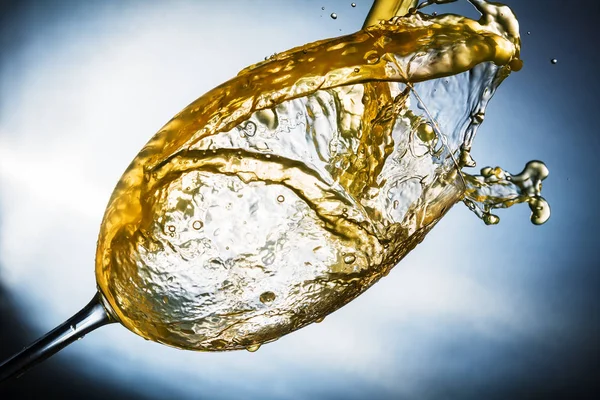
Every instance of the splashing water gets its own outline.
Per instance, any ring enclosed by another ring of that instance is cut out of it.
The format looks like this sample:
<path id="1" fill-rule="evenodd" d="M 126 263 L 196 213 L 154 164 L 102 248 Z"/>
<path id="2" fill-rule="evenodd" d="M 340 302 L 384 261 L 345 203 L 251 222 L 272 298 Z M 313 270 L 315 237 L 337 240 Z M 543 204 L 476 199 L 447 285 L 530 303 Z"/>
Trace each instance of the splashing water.
<path id="1" fill-rule="evenodd" d="M 479 0 L 470 0 L 483 16 L 478 22 L 458 15 L 430 16 L 414 9 L 406 16 L 376 23 L 379 17 L 396 13 L 405 2 L 376 2 L 365 29 L 354 34 L 308 44 L 274 56 L 242 71 L 237 76 L 201 97 L 178 114 L 157 133 L 131 163 L 111 197 L 100 232 L 96 258 L 96 275 L 99 287 L 119 321 L 142 337 L 177 347 L 198 350 L 257 350 L 260 345 L 323 318 L 367 290 L 414 248 L 453 205 L 462 200 L 489 225 L 499 221 L 490 211 L 526 201 L 532 209 L 532 221 L 538 225 L 549 219 L 549 206 L 541 196 L 541 181 L 549 174 L 542 162 L 530 162 L 520 175 L 512 175 L 499 168 L 484 168 L 480 176 L 466 175 L 459 168 L 475 165 L 469 151 L 491 96 L 510 72 L 521 69 L 518 23 L 508 7 Z"/>
<path id="2" fill-rule="evenodd" d="M 467 180 L 467 186 L 465 204 L 489 225 L 496 224 L 500 221 L 498 217 L 490 213 L 491 209 L 506 208 L 518 203 L 527 202 L 532 212 L 531 220 L 536 226 L 544 223 L 550 218 L 550 208 L 545 199 L 541 197 L 541 182 L 550 174 L 547 168 L 541 161 L 530 161 L 519 175 L 512 175 L 498 167 L 494 168 L 488 167 L 482 169 L 480 176 L 465 175 Z"/>

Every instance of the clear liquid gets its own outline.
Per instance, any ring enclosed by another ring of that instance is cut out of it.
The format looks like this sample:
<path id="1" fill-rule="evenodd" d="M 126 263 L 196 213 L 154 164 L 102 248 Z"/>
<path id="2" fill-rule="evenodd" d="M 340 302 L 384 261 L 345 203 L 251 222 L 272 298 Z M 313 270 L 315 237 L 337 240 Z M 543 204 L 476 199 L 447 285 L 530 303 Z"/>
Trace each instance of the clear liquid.
<path id="1" fill-rule="evenodd" d="M 418 13 L 375 25 L 351 35 L 321 41 L 290 50 L 241 71 L 238 76 L 207 93 L 183 110 L 158 132 L 132 162 L 118 184 L 107 207 L 98 242 L 96 269 L 98 285 L 120 321 L 128 328 L 146 338 L 177 347 L 198 350 L 257 349 L 259 345 L 321 319 L 358 296 L 397 264 L 456 202 L 463 200 L 485 220 L 492 220 L 491 209 L 513 205 L 507 199 L 533 204 L 537 212 L 541 202 L 539 181 L 545 176 L 528 171 L 527 176 L 475 177 L 463 175 L 458 168 L 473 163 L 469 155 L 472 140 L 494 90 L 512 69 L 520 69 L 518 25 L 509 9 L 481 1 L 472 1 L 484 15 L 479 22 L 455 15 L 434 17 Z"/>

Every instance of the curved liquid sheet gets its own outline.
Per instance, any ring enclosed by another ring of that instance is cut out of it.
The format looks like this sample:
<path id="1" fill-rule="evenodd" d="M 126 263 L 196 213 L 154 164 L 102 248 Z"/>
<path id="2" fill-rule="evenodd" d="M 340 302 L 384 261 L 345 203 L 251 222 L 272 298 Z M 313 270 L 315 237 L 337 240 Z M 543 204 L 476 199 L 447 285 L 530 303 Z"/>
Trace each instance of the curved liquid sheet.
<path id="1" fill-rule="evenodd" d="M 96 268 L 97 284 L 119 320 L 138 335 L 172 346 L 197 350 L 255 349 L 260 345 L 320 319 L 352 300 L 384 275 L 416 246 L 452 205 L 463 199 L 473 180 L 462 177 L 455 160 L 468 165 L 471 141 L 493 92 L 511 70 L 520 68 L 518 25 L 508 8 L 473 0 L 484 14 L 480 22 L 453 15 L 434 17 L 419 13 L 378 24 L 357 33 L 301 46 L 243 70 L 236 77 L 199 98 L 167 123 L 133 160 L 116 187 L 107 207 L 98 241 Z"/>

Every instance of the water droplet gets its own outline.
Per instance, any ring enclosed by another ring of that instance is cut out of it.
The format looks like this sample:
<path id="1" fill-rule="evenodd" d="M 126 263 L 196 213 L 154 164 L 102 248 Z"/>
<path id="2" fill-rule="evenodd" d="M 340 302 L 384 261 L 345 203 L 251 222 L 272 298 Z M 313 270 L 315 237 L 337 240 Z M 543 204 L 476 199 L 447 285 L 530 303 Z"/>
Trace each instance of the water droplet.
<path id="1" fill-rule="evenodd" d="M 500 219 L 498 216 L 491 214 L 488 213 L 483 216 L 483 220 L 486 225 L 495 225 L 499 223 Z"/>
<path id="2" fill-rule="evenodd" d="M 550 217 L 550 209 L 548 204 L 542 197 L 536 197 L 529 202 L 530 208 L 532 212 L 531 216 L 531 220 L 534 224 L 539 225 L 544 224 Z"/>
<path id="3" fill-rule="evenodd" d="M 355 69 L 354 67 L 354 72 L 357 73 L 361 72 L 360 71 L 360 68 L 356 67 Z"/>
<path id="4" fill-rule="evenodd" d="M 558 62 L 559 61 L 555 58 L 551 59 L 551 61 L 552 64 L 557 64 Z"/>
<path id="5" fill-rule="evenodd" d="M 203 227 L 203 223 L 199 220 L 195 220 L 192 225 L 193 229 L 198 230 L 202 228 Z"/>
<path id="6" fill-rule="evenodd" d="M 168 298 L 167 296 L 163 296 L 162 298 L 162 302 L 165 304 L 168 304 Z"/>
<path id="7" fill-rule="evenodd" d="M 346 264 L 350 264 L 354 262 L 356 259 L 357 258 L 353 255 L 351 254 L 344 257 L 344 261 Z"/>
<path id="8" fill-rule="evenodd" d="M 276 296 L 273 292 L 269 291 L 266 291 L 261 294 L 259 298 L 261 302 L 261 303 L 265 304 L 270 303 L 275 300 Z"/>
<path id="9" fill-rule="evenodd" d="M 250 352 L 255 352 L 262 346 L 259 344 L 253 344 L 246 347 L 246 350 Z"/>
<path id="10" fill-rule="evenodd" d="M 285 201 L 285 197 L 283 195 L 279 195 L 277 198 L 277 200 L 280 204 L 281 203 Z"/>
<path id="11" fill-rule="evenodd" d="M 174 225 L 169 225 L 168 228 L 169 232 L 175 232 L 176 229 Z"/>
<path id="12" fill-rule="evenodd" d="M 531 35 L 531 32 L 529 31 L 528 30 L 527 35 Z"/>
<path id="13" fill-rule="evenodd" d="M 436 17 L 434 16 L 437 16 L 437 12 L 434 12 L 433 11 L 432 16 Z"/>
<path id="14" fill-rule="evenodd" d="M 332 19 L 337 19 L 337 14 L 335 13 L 333 13 L 330 15 Z"/>
<path id="15" fill-rule="evenodd" d="M 322 8 L 321 6 L 321 10 L 325 10 L 325 9 L 324 5 Z"/>
<path id="16" fill-rule="evenodd" d="M 356 7 L 356 3 L 351 3 L 351 7 Z"/>

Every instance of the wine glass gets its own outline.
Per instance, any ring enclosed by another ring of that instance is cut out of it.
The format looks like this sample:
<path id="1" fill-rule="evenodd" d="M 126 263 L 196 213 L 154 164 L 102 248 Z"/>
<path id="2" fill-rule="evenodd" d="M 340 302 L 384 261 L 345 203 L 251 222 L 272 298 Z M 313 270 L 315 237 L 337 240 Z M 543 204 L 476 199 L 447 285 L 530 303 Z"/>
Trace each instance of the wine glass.
<path id="1" fill-rule="evenodd" d="M 131 308 L 132 298 L 128 296 L 149 287 L 141 287 L 134 282 L 119 278 L 115 280 L 106 270 L 109 263 L 104 263 L 100 244 L 97 265 L 97 276 L 100 290 L 85 308 L 63 324 L 15 357 L 3 364 L 0 377 L 3 379 L 23 371 L 35 362 L 41 361 L 88 332 L 107 323 L 120 322 L 133 331 L 147 338 L 182 348 L 217 350 L 244 348 L 252 350 L 258 345 L 276 338 L 262 335 L 261 331 L 255 332 L 250 342 L 236 342 L 223 339 L 215 339 L 205 343 L 195 342 L 186 331 L 186 324 L 170 325 L 157 323 L 156 316 L 160 319 L 165 310 L 174 307 L 168 311 L 170 315 L 176 315 L 178 311 L 188 311 L 185 307 L 186 296 L 181 296 L 174 302 L 168 295 L 177 291 L 168 284 L 182 282 L 183 276 L 163 276 L 166 289 L 163 296 L 157 295 L 161 290 L 154 290 L 148 298 L 159 300 L 157 304 L 136 304 Z M 427 168 L 435 165 L 435 173 L 424 186 L 423 195 L 408 202 L 408 207 L 419 202 L 428 204 L 427 212 L 421 213 L 419 222 L 412 226 L 412 230 L 408 236 L 412 241 L 405 250 L 391 257 L 396 261 L 415 245 L 451 206 L 461 199 L 465 188 L 462 176 L 456 169 L 456 161 L 452 157 L 453 152 L 442 143 L 438 143 L 436 158 L 427 160 L 424 164 L 412 165 L 411 168 Z M 127 174 L 135 170 L 135 162 L 125 175 L 116 190 L 104 220 L 100 242 L 106 238 L 106 233 L 111 231 L 111 226 L 128 214 L 126 203 L 118 203 L 124 196 L 122 191 L 123 183 L 135 178 L 135 174 Z M 325 309 L 319 310 L 315 308 L 312 313 L 305 314 L 289 327 L 288 331 L 294 330 L 332 311 L 345 303 L 336 299 L 332 293 L 333 300 Z M 174 223 L 159 223 L 165 235 L 174 237 L 184 230 L 183 220 L 179 219 Z M 246 121 L 235 127 L 247 137 L 254 137 L 257 128 Z M 188 232 L 199 231 L 205 229 L 208 222 L 191 218 L 187 227 Z M 261 304 L 273 303 L 277 297 L 275 291 L 264 291 L 257 297 Z M 121 229 L 128 224 L 120 224 L 119 240 L 113 240 L 111 244 L 123 243 L 126 248 L 129 239 L 127 229 Z M 295 192 L 274 196 L 277 203 L 289 202 Z M 345 262 L 357 256 L 346 248 L 348 254 L 343 254 L 345 264 L 353 264 L 355 260 Z M 364 290 L 364 287 L 350 287 L 350 299 Z M 149 174 L 173 173 L 174 169 L 161 169 L 166 163 Z M 188 190 L 183 186 L 182 191 L 201 193 L 201 185 Z M 422 127 L 425 138 L 436 127 Z M 147 181 L 160 186 L 160 179 L 150 176 Z M 151 153 L 157 138 L 146 147 L 146 153 Z M 168 124 L 165 129 L 180 132 L 181 126 L 173 127 Z M 162 248 L 148 255 L 153 256 L 164 254 Z M 386 273 L 392 265 L 381 269 L 381 274 Z M 215 272 L 224 267 L 216 263 Z M 213 151 L 209 144 L 206 149 L 197 151 Z M 122 213 L 114 217 L 115 209 Z M 233 187 L 237 183 L 228 181 Z M 139 232 L 143 237 L 144 233 L 140 228 Z M 416 156 L 415 163 L 421 162 Z M 192 162 L 197 157 L 191 156 Z M 150 242 L 146 249 L 152 247 Z M 244 336 L 240 333 L 234 336 Z"/>

